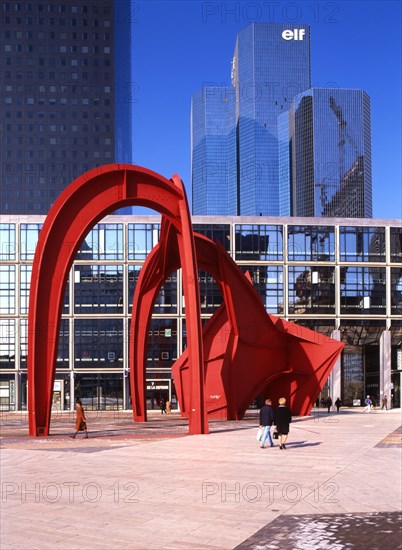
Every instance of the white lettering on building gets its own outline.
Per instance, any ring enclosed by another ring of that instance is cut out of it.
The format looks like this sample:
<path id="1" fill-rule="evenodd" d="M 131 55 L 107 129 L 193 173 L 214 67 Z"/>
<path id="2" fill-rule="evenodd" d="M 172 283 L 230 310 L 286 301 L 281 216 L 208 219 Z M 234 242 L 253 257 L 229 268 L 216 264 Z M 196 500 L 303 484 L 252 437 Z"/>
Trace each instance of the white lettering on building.
<path id="1" fill-rule="evenodd" d="M 292 30 L 284 30 L 282 33 L 282 38 L 285 40 L 303 40 L 305 33 L 305 29 L 296 29 Z"/>

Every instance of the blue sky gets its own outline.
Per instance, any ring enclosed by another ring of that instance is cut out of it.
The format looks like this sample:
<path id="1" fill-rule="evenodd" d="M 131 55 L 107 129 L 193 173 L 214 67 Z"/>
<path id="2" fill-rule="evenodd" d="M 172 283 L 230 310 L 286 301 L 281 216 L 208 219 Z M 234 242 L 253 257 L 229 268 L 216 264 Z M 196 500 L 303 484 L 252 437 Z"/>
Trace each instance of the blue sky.
<path id="1" fill-rule="evenodd" d="M 237 32 L 254 21 L 282 22 L 311 25 L 311 38 L 312 84 L 317 87 L 363 88 L 371 97 L 373 192 L 373 218 L 402 219 L 401 142 L 401 4 L 400 0 L 366 1 L 314 1 L 284 2 L 277 0 L 249 1 L 181 1 L 137 0 L 133 2 L 133 119 L 133 162 L 151 169 L 169 178 L 174 173 L 178 173 L 184 182 L 191 203 L 190 142 L 190 104 L 192 94 L 208 83 L 230 86 L 230 69 Z"/>

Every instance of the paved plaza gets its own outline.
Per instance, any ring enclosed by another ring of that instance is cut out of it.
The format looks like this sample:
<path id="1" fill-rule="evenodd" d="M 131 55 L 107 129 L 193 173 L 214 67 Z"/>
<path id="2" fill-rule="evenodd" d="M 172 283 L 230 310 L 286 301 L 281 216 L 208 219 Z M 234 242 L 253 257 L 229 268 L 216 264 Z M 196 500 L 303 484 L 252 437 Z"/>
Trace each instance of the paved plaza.
<path id="1" fill-rule="evenodd" d="M 74 430 L 74 413 L 53 413 L 50 437 L 28 438 L 26 413 L 1 413 L 1 550 L 17 549 L 88 550 L 123 548 L 131 549 L 210 550 L 239 549 L 243 550 L 282 549 L 401 549 L 401 409 L 365 413 L 360 409 L 342 409 L 339 414 L 320 411 L 304 418 L 294 418 L 286 450 L 277 447 L 261 449 L 257 441 L 257 411 L 249 411 L 242 422 L 210 422 L 210 435 L 188 436 L 187 422 L 176 414 L 166 416 L 154 411 L 148 423 L 134 424 L 130 412 L 88 412 L 89 440 L 80 434 L 73 440 L 69 436 Z"/>

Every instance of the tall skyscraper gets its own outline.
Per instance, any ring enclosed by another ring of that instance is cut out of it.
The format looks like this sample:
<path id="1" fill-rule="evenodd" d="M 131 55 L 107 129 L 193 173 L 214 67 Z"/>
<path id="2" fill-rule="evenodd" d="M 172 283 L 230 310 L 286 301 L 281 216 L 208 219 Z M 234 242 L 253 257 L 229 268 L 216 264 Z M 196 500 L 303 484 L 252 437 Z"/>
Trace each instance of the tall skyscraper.
<path id="1" fill-rule="evenodd" d="M 353 217 L 372 217 L 371 133 L 370 110 L 370 99 L 364 91 L 352 89 L 321 89 L 313 88 L 296 96 L 287 114 L 282 115 L 280 120 L 281 148 L 281 189 L 284 196 L 290 180 L 291 216 Z M 283 152 L 285 148 L 290 152 L 289 159 L 290 169 L 286 167 L 287 158 Z M 283 121 L 288 116 L 288 123 Z"/>
<path id="2" fill-rule="evenodd" d="M 310 33 L 308 25 L 297 25 L 296 29 L 282 23 L 254 23 L 238 33 L 232 65 L 232 82 L 235 92 L 234 110 L 232 94 L 217 91 L 213 95 L 207 90 L 194 96 L 192 114 L 192 154 L 193 214 L 279 215 L 279 192 L 278 129 L 277 116 L 288 109 L 294 96 L 310 87 Z M 226 135 L 230 137 L 226 143 L 227 149 L 220 147 L 217 154 L 217 134 L 221 131 L 216 121 L 226 119 L 228 112 L 235 119 L 225 125 Z M 226 166 L 219 174 L 205 168 L 213 157 L 218 158 L 220 166 L 226 153 Z M 227 187 L 227 203 L 223 194 L 219 211 L 219 195 L 215 189 Z M 223 102 L 218 100 L 219 95 L 228 96 L 229 107 Z M 231 139 L 231 129 L 236 128 L 236 140 Z M 203 149 L 195 150 L 202 141 L 205 145 Z M 204 128 L 195 121 L 204 119 Z"/>
<path id="3" fill-rule="evenodd" d="M 2 2 L 0 37 L 0 66 L 2 94 L 0 163 L 1 169 L 0 190 L 0 212 L 10 214 L 46 214 L 59 193 L 74 179 L 84 172 L 96 166 L 116 162 L 130 162 L 132 157 L 131 144 L 131 38 L 130 3 L 117 0 L 88 0 L 84 2 L 25 0 L 21 2 Z"/>
<path id="4" fill-rule="evenodd" d="M 192 96 L 191 112 L 192 158 L 193 211 L 206 213 L 210 215 L 237 215 L 237 200 L 236 183 L 237 179 L 236 156 L 235 96 L 234 90 L 225 87 L 205 86 L 202 90 Z"/>

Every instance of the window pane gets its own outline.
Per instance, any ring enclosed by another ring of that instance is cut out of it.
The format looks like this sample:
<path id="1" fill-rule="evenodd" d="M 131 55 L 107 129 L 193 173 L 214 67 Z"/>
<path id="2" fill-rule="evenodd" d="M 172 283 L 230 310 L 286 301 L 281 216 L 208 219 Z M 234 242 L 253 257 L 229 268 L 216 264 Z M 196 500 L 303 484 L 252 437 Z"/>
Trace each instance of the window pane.
<path id="1" fill-rule="evenodd" d="M 21 224 L 20 233 L 20 244 L 21 250 L 20 254 L 21 260 L 31 260 L 33 259 L 40 231 L 42 227 L 42 224 Z"/>
<path id="2" fill-rule="evenodd" d="M 158 243 L 160 226 L 159 224 L 128 224 L 128 260 L 145 260 L 152 248 Z"/>
<path id="3" fill-rule="evenodd" d="M 335 311 L 335 274 L 334 267 L 318 266 L 288 266 L 289 313 L 311 313 L 315 312 L 323 314 L 333 314 Z"/>
<path id="4" fill-rule="evenodd" d="M 13 319 L 5 319 L 0 321 L 0 368 L 11 369 L 15 369 L 15 320 Z"/>
<path id="5" fill-rule="evenodd" d="M 15 240 L 16 235 L 15 230 L 15 224 L 0 224 L 0 241 L 1 245 L 0 250 L 0 260 L 14 260 L 15 258 L 16 245 Z"/>
<path id="6" fill-rule="evenodd" d="M 251 265 L 243 266 L 242 264 L 241 268 L 243 272 L 248 271 L 252 279 L 253 285 L 261 297 L 264 305 L 267 312 L 273 314 L 279 314 L 283 313 L 283 270 L 282 266 L 256 266 Z"/>
<path id="7" fill-rule="evenodd" d="M 288 226 L 288 259 L 291 261 L 333 261 L 335 258 L 335 236 L 333 227 L 319 226 Z"/>
<path id="8" fill-rule="evenodd" d="M 390 227 L 390 234 L 391 262 L 396 263 L 402 263 L 402 227 Z"/>
<path id="9" fill-rule="evenodd" d="M 81 246 L 77 256 L 77 260 L 110 260 L 123 259 L 123 224 L 101 224 L 103 223 L 97 225 L 89 232 Z"/>
<path id="10" fill-rule="evenodd" d="M 15 314 L 15 266 L 6 266 L 0 266 L 0 314 Z"/>
<path id="11" fill-rule="evenodd" d="M 276 225 L 236 225 L 235 233 L 236 245 L 236 260 L 277 261 L 283 260 L 283 230 L 282 226 Z"/>
<path id="12" fill-rule="evenodd" d="M 122 368 L 123 360 L 123 319 L 75 319 L 74 341 L 75 345 L 75 368 L 89 368 L 93 369 L 116 368 Z"/>
<path id="13" fill-rule="evenodd" d="M 374 268 L 350 266 L 341 269 L 341 313 L 358 313 L 364 315 L 385 313 L 386 303 L 386 289 L 385 268 Z"/>
<path id="14" fill-rule="evenodd" d="M 391 271 L 391 314 L 396 315 L 402 315 L 402 268 L 392 268 Z"/>
<path id="15" fill-rule="evenodd" d="M 81 314 L 85 313 L 94 314 L 114 314 L 123 312 L 123 265 L 75 265 L 74 270 L 74 293 L 75 297 L 74 306 L 75 313 Z"/>
<path id="16" fill-rule="evenodd" d="M 385 261 L 385 228 L 363 227 L 340 227 L 340 261 L 367 261 L 378 262 Z"/>

